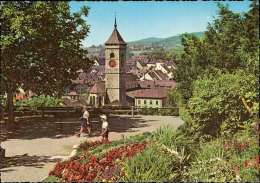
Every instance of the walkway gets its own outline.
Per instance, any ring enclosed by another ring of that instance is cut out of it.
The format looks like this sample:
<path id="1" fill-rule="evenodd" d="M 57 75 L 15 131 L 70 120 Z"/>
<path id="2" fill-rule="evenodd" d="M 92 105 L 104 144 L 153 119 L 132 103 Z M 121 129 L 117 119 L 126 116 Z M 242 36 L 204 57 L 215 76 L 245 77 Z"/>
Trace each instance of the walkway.
<path id="1" fill-rule="evenodd" d="M 98 121 L 94 121 L 93 124 L 94 128 L 97 129 L 94 133 L 93 137 L 88 138 L 84 137 L 76 137 L 74 132 L 78 132 L 79 125 L 79 121 L 72 119 L 68 119 L 60 121 L 54 121 L 54 119 L 49 119 L 42 121 L 38 119 L 38 120 L 23 121 L 14 132 L 2 131 L 2 136 L 7 135 L 8 140 L 2 142 L 1 146 L 6 149 L 6 157 L 5 162 L 7 163 L 2 164 L 1 171 L 1 181 L 6 182 L 20 182 L 27 181 L 34 182 L 43 180 L 54 166 L 57 161 L 64 157 L 68 156 L 72 150 L 72 146 L 80 143 L 86 140 L 96 140 L 101 138 L 97 135 L 100 133 L 100 125 Z M 175 127 L 179 126 L 182 122 L 178 117 L 166 116 L 136 116 L 134 119 L 127 115 L 122 115 L 120 116 L 113 116 L 109 119 L 111 132 L 109 136 L 111 140 L 121 139 L 122 135 L 126 136 L 133 135 L 148 131 L 150 132 L 160 127 L 160 126 L 169 125 Z"/>

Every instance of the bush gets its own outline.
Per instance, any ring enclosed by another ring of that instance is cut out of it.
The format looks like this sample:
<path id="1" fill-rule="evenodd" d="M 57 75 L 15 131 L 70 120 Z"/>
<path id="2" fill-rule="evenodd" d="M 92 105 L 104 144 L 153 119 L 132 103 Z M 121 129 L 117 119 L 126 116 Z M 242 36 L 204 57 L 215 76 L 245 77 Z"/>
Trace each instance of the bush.
<path id="1" fill-rule="evenodd" d="M 167 99 L 170 106 L 175 107 L 179 107 L 183 106 L 184 102 L 184 100 L 180 90 L 178 86 L 176 87 L 173 89 L 172 88 L 168 94 Z"/>
<path id="2" fill-rule="evenodd" d="M 39 95 L 41 96 L 37 96 L 27 99 L 28 100 L 23 100 L 16 102 L 16 105 L 21 107 L 24 106 L 28 106 L 33 108 L 42 107 L 52 107 L 61 106 L 61 100 L 51 96 Z"/>
<path id="3" fill-rule="evenodd" d="M 252 131 L 252 127 L 249 125 L 247 125 L 244 130 L 237 133 L 231 138 L 219 138 L 207 143 L 201 143 L 200 151 L 196 154 L 196 160 L 192 162 L 190 167 L 188 171 L 189 180 L 195 181 L 210 182 L 242 181 L 259 182 L 259 163 L 258 146 L 258 142 L 255 135 Z"/>
<path id="4" fill-rule="evenodd" d="M 195 81 L 194 86 L 193 94 L 191 98 L 188 103 L 187 110 L 191 119 L 189 124 L 192 131 L 199 134 L 199 136 L 211 137 L 215 137 L 220 134 L 227 135 L 231 135 L 235 133 L 244 122 L 252 117 L 252 115 L 258 111 L 257 98 L 258 98 L 256 77 L 252 74 L 246 73 L 243 71 L 238 71 L 232 74 L 228 74 L 218 73 L 216 76 L 210 75 Z M 246 102 L 248 107 L 253 110 L 251 115 L 248 111 L 243 101 L 244 100 Z"/>
<path id="5" fill-rule="evenodd" d="M 151 146 L 150 148 L 143 152 L 126 161 L 124 165 L 124 169 L 125 175 L 121 177 L 119 181 L 125 181 L 123 182 L 134 181 L 166 181 L 171 180 L 174 176 L 175 175 L 173 171 L 174 167 L 177 166 L 174 162 L 176 162 L 174 158 L 168 154 L 164 153 L 159 149 L 155 146 Z"/>

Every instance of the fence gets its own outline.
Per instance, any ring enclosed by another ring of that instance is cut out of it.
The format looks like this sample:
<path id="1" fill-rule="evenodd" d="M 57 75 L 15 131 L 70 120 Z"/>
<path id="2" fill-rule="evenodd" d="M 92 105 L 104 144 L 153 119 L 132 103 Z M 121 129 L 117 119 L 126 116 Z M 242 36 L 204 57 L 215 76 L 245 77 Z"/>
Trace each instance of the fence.
<path id="1" fill-rule="evenodd" d="M 98 108 L 93 107 L 91 106 L 87 106 L 87 110 L 89 111 L 90 115 L 90 117 L 96 117 L 101 114 L 103 113 L 105 114 L 130 115 L 134 116 L 139 114 L 144 115 L 165 115 L 178 116 L 179 114 L 179 108 L 175 107 L 155 108 L 143 108 L 131 106 L 105 106 Z M 15 105 L 15 113 L 14 111 L 15 116 L 21 116 L 42 115 L 43 118 L 46 115 L 53 115 L 53 116 L 62 118 L 63 117 L 78 117 L 82 114 L 81 109 L 80 107 L 44 107 L 32 108 L 28 106 L 20 107 L 16 107 Z M 7 113 L 5 113 L 3 117 L 7 117 Z"/>

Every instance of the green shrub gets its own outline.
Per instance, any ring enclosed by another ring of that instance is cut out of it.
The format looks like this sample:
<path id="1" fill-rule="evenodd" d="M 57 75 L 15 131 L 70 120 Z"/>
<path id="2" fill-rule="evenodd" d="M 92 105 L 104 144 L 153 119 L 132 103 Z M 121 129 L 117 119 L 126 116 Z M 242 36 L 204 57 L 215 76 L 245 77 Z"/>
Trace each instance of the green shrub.
<path id="1" fill-rule="evenodd" d="M 176 161 L 177 160 L 168 154 L 163 152 L 156 146 L 151 146 L 150 148 L 139 154 L 130 159 L 126 160 L 124 167 L 125 174 L 124 176 L 119 178 L 119 181 L 126 181 L 124 182 L 131 181 L 139 181 L 167 181 L 172 180 L 175 175 L 174 171 L 174 167 L 178 166 L 175 163 Z"/>
<path id="2" fill-rule="evenodd" d="M 177 87 L 174 87 L 176 88 L 170 90 L 167 97 L 168 103 L 170 106 L 175 107 L 179 107 L 183 106 L 184 102 L 184 100 L 180 90 L 179 89 L 178 85 Z"/>
<path id="3" fill-rule="evenodd" d="M 193 94 L 188 103 L 187 110 L 191 118 L 190 123 L 190 128 L 194 133 L 198 133 L 200 136 L 204 136 L 215 137 L 220 134 L 229 136 L 236 132 L 243 123 L 245 121 L 252 117 L 245 107 L 243 103 L 242 98 L 246 101 L 248 105 L 253 109 L 253 113 L 256 113 L 257 109 L 257 101 L 258 95 L 256 91 L 257 89 L 256 83 L 256 78 L 253 74 L 246 73 L 243 71 L 238 71 L 233 74 L 225 74 L 219 73 L 216 75 L 210 75 L 195 81 L 194 86 Z"/>
<path id="4" fill-rule="evenodd" d="M 41 96 L 37 96 L 27 99 L 28 100 L 23 100 L 16 102 L 16 105 L 19 106 L 28 106 L 33 108 L 42 107 L 50 107 L 61 106 L 61 100 L 51 96 L 39 95 Z"/>
<path id="5" fill-rule="evenodd" d="M 194 161 L 192 162 L 187 174 L 189 178 L 187 180 L 193 181 L 212 182 L 242 181 L 259 182 L 259 167 L 258 142 L 256 138 L 252 131 L 252 126 L 251 128 L 249 124 L 245 129 L 237 133 L 233 137 L 225 138 L 218 138 L 210 142 L 205 143 L 201 143 L 200 149 L 196 155 Z"/>
<path id="6" fill-rule="evenodd" d="M 169 147 L 171 147 L 173 144 L 174 129 L 168 125 L 166 126 L 161 127 L 154 132 L 152 136 L 154 140 Z"/>
<path id="7" fill-rule="evenodd" d="M 235 179 L 235 173 L 232 169 L 232 168 L 231 164 L 226 161 L 224 154 L 224 149 L 223 149 L 221 141 L 217 140 L 210 143 L 203 144 L 201 145 L 201 149 L 197 155 L 196 159 L 195 161 L 191 163 L 191 167 L 188 172 L 190 181 L 215 182 L 219 182 L 234 181 Z"/>

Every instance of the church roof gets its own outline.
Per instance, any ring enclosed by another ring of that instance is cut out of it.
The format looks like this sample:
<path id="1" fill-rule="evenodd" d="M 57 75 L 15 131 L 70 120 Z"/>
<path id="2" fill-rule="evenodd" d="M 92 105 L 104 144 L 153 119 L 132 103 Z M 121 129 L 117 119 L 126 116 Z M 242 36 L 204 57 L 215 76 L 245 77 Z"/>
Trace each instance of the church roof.
<path id="1" fill-rule="evenodd" d="M 106 44 L 127 44 L 125 42 L 116 28 L 115 28 L 108 40 L 104 43 Z"/>
<path id="2" fill-rule="evenodd" d="M 111 35 L 107 41 L 105 42 L 106 46 L 108 44 L 121 44 L 125 45 L 126 43 L 123 39 L 119 32 L 118 32 L 117 28 L 116 19 L 115 20 L 114 29 Z"/>

